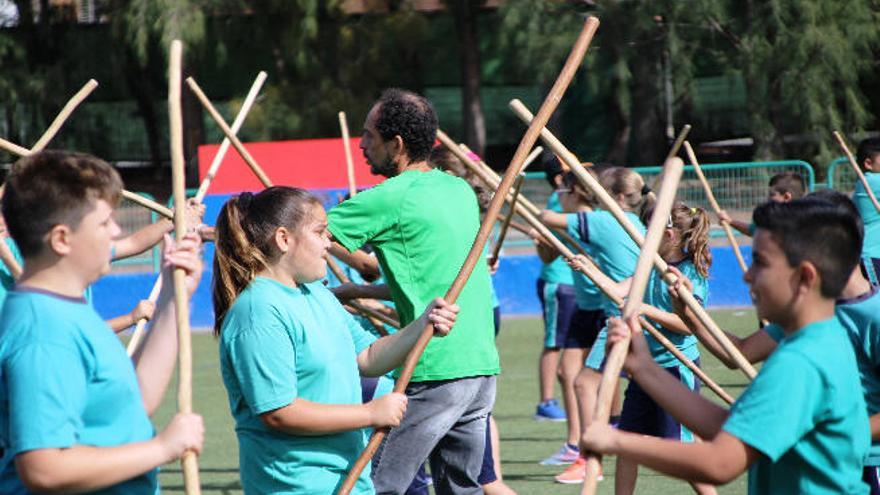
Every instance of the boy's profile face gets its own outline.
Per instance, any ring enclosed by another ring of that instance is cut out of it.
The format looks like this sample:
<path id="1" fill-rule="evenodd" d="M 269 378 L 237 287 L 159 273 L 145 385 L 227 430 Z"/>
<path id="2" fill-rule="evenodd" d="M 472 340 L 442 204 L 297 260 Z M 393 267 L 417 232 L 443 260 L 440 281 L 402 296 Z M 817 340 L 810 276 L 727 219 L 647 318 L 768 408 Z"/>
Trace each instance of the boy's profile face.
<path id="1" fill-rule="evenodd" d="M 789 265 L 788 261 L 782 249 L 768 230 L 758 228 L 755 233 L 752 250 L 752 263 L 743 278 L 750 288 L 750 295 L 756 308 L 759 317 L 784 326 L 799 283 L 799 279 L 796 268 Z"/>
<path id="2" fill-rule="evenodd" d="M 880 153 L 876 153 L 871 156 L 865 160 L 863 166 L 866 171 L 875 172 L 880 172 Z"/>
<path id="3" fill-rule="evenodd" d="M 69 238 L 69 252 L 67 256 L 70 260 L 90 283 L 110 271 L 111 249 L 113 240 L 120 235 L 121 231 L 113 216 L 114 210 L 107 201 L 100 199 L 93 202 L 94 206 L 82 219 L 78 226 L 71 230 Z"/>
<path id="4" fill-rule="evenodd" d="M 781 192 L 771 187 L 768 193 L 768 201 L 783 203 L 788 202 L 792 200 L 792 194 L 789 192 Z"/>

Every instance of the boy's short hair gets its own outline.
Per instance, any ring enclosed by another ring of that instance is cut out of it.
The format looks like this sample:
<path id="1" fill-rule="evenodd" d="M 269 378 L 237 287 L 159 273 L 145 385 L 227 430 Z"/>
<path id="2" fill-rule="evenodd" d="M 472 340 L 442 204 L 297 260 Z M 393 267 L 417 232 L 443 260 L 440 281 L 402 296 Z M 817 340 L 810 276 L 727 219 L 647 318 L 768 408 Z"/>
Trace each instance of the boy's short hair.
<path id="1" fill-rule="evenodd" d="M 790 193 L 793 199 L 798 199 L 803 197 L 806 192 L 806 185 L 802 176 L 795 172 L 784 172 L 775 175 L 770 179 L 769 186 L 770 188 L 780 194 Z"/>
<path id="2" fill-rule="evenodd" d="M 858 146 L 856 155 L 856 159 L 859 167 L 864 170 L 864 162 L 867 160 L 873 160 L 880 152 L 880 138 L 869 138 L 861 141 Z"/>
<path id="3" fill-rule="evenodd" d="M 63 224 L 76 229 L 84 216 L 93 208 L 95 200 L 102 199 L 114 206 L 118 203 L 122 188 L 122 181 L 116 170 L 105 161 L 87 154 L 61 151 L 42 151 L 18 160 L 12 167 L 6 181 L 5 192 L 2 199 L 2 213 L 6 221 L 9 232 L 24 257 L 40 254 L 45 245 L 45 236 L 55 226 Z"/>
<path id="4" fill-rule="evenodd" d="M 807 194 L 805 198 L 821 200 L 846 208 L 850 213 L 857 223 L 862 243 L 864 239 L 864 224 L 862 220 L 861 215 L 851 198 L 845 194 L 833 189 L 821 189 Z"/>
<path id="5" fill-rule="evenodd" d="M 756 208 L 753 214 L 753 221 L 757 228 L 769 231 L 784 253 L 790 266 L 794 266 L 804 261 L 809 261 L 818 269 L 821 278 L 820 291 L 825 298 L 837 298 L 845 286 L 853 270 L 859 262 L 862 246 L 862 240 L 856 215 L 846 206 L 815 198 L 803 198 L 786 203 L 768 202 Z"/>

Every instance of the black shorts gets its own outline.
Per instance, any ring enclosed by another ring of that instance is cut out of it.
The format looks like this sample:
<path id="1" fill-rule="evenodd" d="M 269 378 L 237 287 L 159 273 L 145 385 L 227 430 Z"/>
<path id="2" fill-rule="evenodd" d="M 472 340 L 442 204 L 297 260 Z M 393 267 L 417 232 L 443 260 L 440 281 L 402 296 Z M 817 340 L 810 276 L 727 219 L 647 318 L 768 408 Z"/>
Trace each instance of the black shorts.
<path id="1" fill-rule="evenodd" d="M 605 324 L 606 317 L 604 311 L 600 309 L 596 310 L 587 310 L 577 309 L 572 318 L 567 334 L 564 339 L 561 347 L 566 348 L 577 348 L 584 349 L 591 348 L 595 342 L 598 335 Z"/>

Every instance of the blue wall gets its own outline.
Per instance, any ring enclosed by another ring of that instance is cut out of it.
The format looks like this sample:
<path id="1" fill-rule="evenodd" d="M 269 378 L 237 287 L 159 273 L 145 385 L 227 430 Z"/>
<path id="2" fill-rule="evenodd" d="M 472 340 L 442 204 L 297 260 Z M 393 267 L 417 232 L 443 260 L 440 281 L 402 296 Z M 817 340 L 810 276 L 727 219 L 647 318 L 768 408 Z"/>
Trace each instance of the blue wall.
<path id="1" fill-rule="evenodd" d="M 504 315 L 538 315 L 540 311 L 535 286 L 541 263 L 535 255 L 503 256 L 494 282 Z M 98 311 L 105 319 L 129 312 L 137 301 L 147 297 L 155 280 L 155 273 L 141 274 L 121 274 L 104 277 L 93 286 L 93 300 Z M 712 248 L 713 263 L 710 273 L 710 289 L 708 303 L 710 307 L 751 306 L 747 287 L 742 279 L 742 272 L 737 264 L 731 248 L 727 247 Z M 211 298 L 213 243 L 206 246 L 206 272 L 192 302 L 191 320 L 194 327 L 211 327 L 213 323 L 213 311 Z M 215 219 L 223 200 L 212 201 L 210 196 L 206 204 L 208 211 L 205 218 Z M 745 245 L 742 249 L 747 262 L 750 262 L 751 249 Z"/>

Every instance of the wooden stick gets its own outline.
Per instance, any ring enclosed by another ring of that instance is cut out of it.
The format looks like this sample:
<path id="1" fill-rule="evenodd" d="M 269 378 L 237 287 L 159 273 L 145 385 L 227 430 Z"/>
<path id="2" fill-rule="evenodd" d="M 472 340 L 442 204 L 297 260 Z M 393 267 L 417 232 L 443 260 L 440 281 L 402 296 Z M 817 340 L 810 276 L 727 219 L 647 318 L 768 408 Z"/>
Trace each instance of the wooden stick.
<path id="1" fill-rule="evenodd" d="M 389 334 L 384 327 L 384 324 L 388 324 L 397 329 L 402 328 L 399 322 L 368 307 L 364 303 L 363 299 L 355 299 L 347 303 L 352 307 L 369 320 L 382 337 Z M 328 267 L 340 282 L 344 284 L 352 282 L 344 272 L 337 262 L 328 254 L 325 257 Z"/>
<path id="2" fill-rule="evenodd" d="M 122 194 L 123 198 L 124 198 L 159 214 L 166 218 L 173 219 L 174 217 L 174 212 L 173 210 L 143 196 L 123 189 Z"/>
<path id="3" fill-rule="evenodd" d="M 671 211 L 683 169 L 683 161 L 675 156 L 666 160 L 663 170 L 663 177 L 656 206 L 652 215 L 632 279 L 631 287 L 622 311 L 622 318 L 626 321 L 639 315 L 643 303 L 645 290 L 653 267 L 653 260 L 666 229 L 667 219 Z M 607 424 L 613 397 L 629 346 L 629 338 L 612 345 L 607 353 L 592 421 Z M 598 456 L 591 455 L 587 457 L 586 474 L 581 495 L 594 495 L 601 468 L 601 462 Z"/>
<path id="4" fill-rule="evenodd" d="M 464 153 L 462 149 L 458 146 L 442 131 L 438 130 L 437 137 L 440 142 L 445 146 L 468 168 L 485 184 L 496 191 L 500 190 L 498 182 L 493 180 L 491 176 L 486 170 Z M 541 210 L 527 199 L 522 193 L 519 198 L 514 207 L 514 211 L 523 218 L 525 219 L 527 215 L 540 216 Z M 585 252 L 578 242 L 571 237 L 566 231 L 559 229 L 554 229 L 555 233 L 573 248 L 579 251 L 580 254 L 585 254 Z M 512 205 L 512 194 L 508 193 L 506 197 L 508 203 Z"/>
<path id="5" fill-rule="evenodd" d="M 683 301 L 694 313 L 702 324 L 707 328 L 750 380 L 756 375 L 756 371 L 752 365 L 732 343 L 696 299 L 690 291 L 683 287 L 678 292 Z M 643 244 L 644 238 L 624 213 L 620 206 L 596 179 L 589 174 L 579 163 L 573 161 L 568 164 L 581 183 L 596 195 L 603 208 L 611 212 L 624 229 L 639 246 Z M 561 156 L 565 156 L 565 147 L 545 128 L 541 134 L 544 143 Z M 654 256 L 655 267 L 664 274 L 664 280 L 669 284 L 675 284 L 676 277 L 669 272 L 667 263 L 659 256 Z M 510 106 L 523 121 L 528 123 L 532 121 L 531 112 L 518 100 L 512 100 Z"/>
<path id="6" fill-rule="evenodd" d="M 32 147 L 30 152 L 37 152 L 43 150 L 57 133 L 76 107 L 90 95 L 98 85 L 97 81 L 90 79 L 67 103 L 53 121 L 49 127 Z"/>
<path id="7" fill-rule="evenodd" d="M 271 187 L 271 182 L 250 154 L 207 97 L 192 77 L 186 79 L 188 85 L 221 129 L 237 151 L 265 187 Z"/>
<path id="8" fill-rule="evenodd" d="M 135 328 L 129 341 L 126 349 L 129 356 L 133 356 L 138 349 L 143 338 L 148 321 L 145 317 L 137 321 Z M 148 297 L 149 301 L 155 304 L 157 301 L 162 285 L 162 277 L 160 273 Z"/>
<path id="9" fill-rule="evenodd" d="M 473 161 L 482 171 L 484 176 L 488 179 L 488 183 L 492 189 L 497 189 L 500 182 L 500 178 L 494 170 L 490 166 L 480 159 Z M 526 168 L 543 152 L 543 147 L 537 146 L 525 161 L 520 173 L 524 173 Z M 522 199 L 524 205 L 535 215 L 540 215 L 541 209 L 533 203 L 523 196 Z M 473 153 L 464 143 L 458 146 L 466 153 Z"/>
<path id="10" fill-rule="evenodd" d="M 847 145 L 842 135 L 838 131 L 834 131 L 833 134 L 847 158 L 870 199 L 878 213 L 880 213 L 880 204 L 869 185 L 865 176 L 856 160 Z"/>
<path id="11" fill-rule="evenodd" d="M 513 198 L 509 208 L 509 211 L 502 224 L 492 252 L 488 259 L 488 262 L 493 265 L 499 258 L 500 252 L 510 224 L 515 212 L 515 209 L 525 177 L 524 175 L 520 175 L 517 179 L 514 185 Z"/>
<path id="12" fill-rule="evenodd" d="M 168 94 L 173 196 L 175 205 L 185 205 L 185 181 L 181 90 L 182 68 L 182 41 L 174 40 L 171 44 L 169 60 L 169 89 Z M 179 348 L 178 357 L 178 388 L 177 401 L 178 411 L 182 413 L 192 413 L 192 354 L 188 299 L 186 284 L 186 272 L 181 268 L 174 268 L 173 279 Z M 181 461 L 186 495 L 201 494 L 197 457 L 195 451 L 188 451 L 183 454 Z M 186 225 L 185 208 L 179 207 L 174 209 L 174 224 L 175 236 L 178 242 L 183 239 L 187 229 Z"/>
<path id="13" fill-rule="evenodd" d="M 264 71 L 260 71 L 252 85 L 232 125 L 231 130 L 236 136 L 243 125 L 245 119 L 256 100 L 262 86 L 267 78 L 267 73 Z M 209 187 L 219 168 L 230 146 L 230 140 L 225 136 L 195 196 L 196 202 L 201 203 L 206 195 Z"/>
<path id="14" fill-rule="evenodd" d="M 529 127 L 521 141 L 501 182 L 499 189 L 505 191 L 509 190 L 530 150 L 537 139 L 539 131 L 547 122 L 555 109 L 578 68 L 599 24 L 595 17 L 588 17 L 580 34 L 561 72 L 541 107 L 535 120 L 535 125 Z M 477 236 L 459 273 L 445 296 L 446 301 L 454 303 L 463 288 L 475 266 L 482 258 L 482 252 L 504 201 L 504 195 L 494 195 Z M 433 325 L 428 324 L 425 328 L 406 359 L 401 373 L 393 388 L 397 392 L 404 392 L 421 355 L 434 333 Z M 339 494 L 349 495 L 359 476 L 378 448 L 388 429 L 375 429 L 367 447 L 355 463 L 342 485 Z"/>
<path id="15" fill-rule="evenodd" d="M 357 193 L 352 154 L 350 146 L 350 140 L 349 131 L 345 111 L 340 111 L 338 114 L 339 121 L 345 154 L 347 174 L 349 189 L 349 193 L 350 197 L 354 197 Z"/>
<path id="16" fill-rule="evenodd" d="M 713 193 L 710 185 L 703 172 L 692 147 L 688 141 L 684 141 L 684 145 L 686 152 L 695 172 L 701 183 L 707 198 L 711 206 L 717 215 L 720 215 L 721 209 Z M 745 273 L 748 268 L 730 225 L 724 221 L 719 221 L 725 232 L 741 270 Z"/>
<path id="17" fill-rule="evenodd" d="M 29 149 L 23 147 L 1 138 L 0 139 L 0 148 L 9 153 L 19 156 L 28 156 L 32 153 Z"/>

